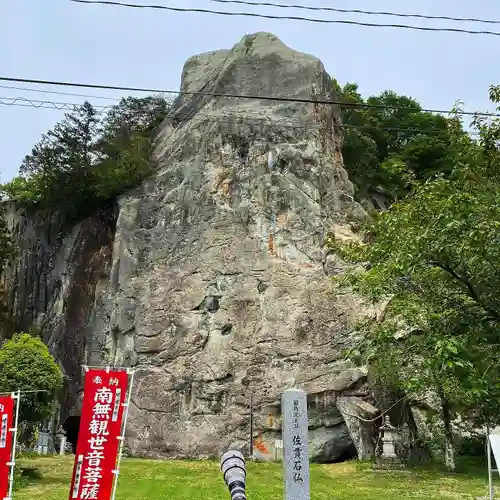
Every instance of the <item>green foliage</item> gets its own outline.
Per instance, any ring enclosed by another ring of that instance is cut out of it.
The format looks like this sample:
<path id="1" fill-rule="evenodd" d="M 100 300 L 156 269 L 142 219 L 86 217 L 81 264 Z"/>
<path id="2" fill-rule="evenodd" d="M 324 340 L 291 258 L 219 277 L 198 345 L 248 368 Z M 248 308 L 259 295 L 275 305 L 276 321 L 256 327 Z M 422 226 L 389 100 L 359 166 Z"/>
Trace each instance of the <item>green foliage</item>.
<path id="1" fill-rule="evenodd" d="M 130 136 L 127 146 L 116 152 L 114 158 L 105 158 L 94 170 L 95 190 L 94 195 L 96 199 L 105 201 L 112 199 L 122 193 L 137 186 L 145 177 L 152 173 L 152 166 L 149 158 L 151 150 L 151 139 L 138 135 Z"/>
<path id="2" fill-rule="evenodd" d="M 44 201 L 44 188 L 43 177 L 39 174 L 32 174 L 29 178 L 18 176 L 8 183 L 0 186 L 0 192 L 8 198 L 17 202 L 21 205 L 27 207 L 33 207 Z"/>
<path id="3" fill-rule="evenodd" d="M 52 401 L 55 394 L 62 388 L 63 378 L 59 367 L 49 352 L 47 346 L 39 339 L 25 333 L 21 333 L 13 336 L 10 340 L 6 341 L 0 349 L 0 392 L 29 391 L 43 390 L 48 392 L 27 392 L 21 396 L 20 420 L 27 422 L 39 422 L 46 418 L 50 415 Z"/>
<path id="4" fill-rule="evenodd" d="M 485 448 L 486 438 L 483 434 L 478 436 L 474 435 L 473 436 L 465 437 L 459 440 L 457 448 L 457 453 L 462 456 L 473 457 L 485 457 Z"/>
<path id="5" fill-rule="evenodd" d="M 410 97 L 399 95 L 391 91 L 386 91 L 379 95 L 363 99 L 359 93 L 357 84 L 349 83 L 342 88 L 334 81 L 334 87 L 342 102 L 370 105 L 372 107 L 344 107 L 342 111 L 342 119 L 345 126 L 343 152 L 344 162 L 351 179 L 358 188 L 358 197 L 368 196 L 375 193 L 383 194 L 390 200 L 399 199 L 407 193 L 412 182 L 416 179 L 427 179 L 439 174 L 449 175 L 452 170 L 454 148 L 450 136 L 450 120 L 438 115 L 423 111 L 419 103 Z"/>
<path id="6" fill-rule="evenodd" d="M 124 98 L 100 118 L 90 103 L 86 102 L 69 113 L 35 145 L 30 155 L 26 156 L 21 167 L 20 176 L 0 188 L 9 197 L 27 208 L 53 210 L 76 216 L 87 214 L 104 205 L 126 191 L 138 185 L 152 170 L 150 159 L 153 134 L 168 112 L 168 103 L 164 98 L 154 96 L 145 98 Z"/>
<path id="7" fill-rule="evenodd" d="M 144 98 L 137 98 L 133 97 L 123 98 L 117 105 L 112 107 L 102 120 L 101 129 L 99 140 L 101 150 L 109 157 L 114 157 L 128 147 L 131 140 L 135 137 L 151 137 L 157 128 L 162 123 L 168 112 L 169 104 L 164 98 L 157 96 L 152 96 Z"/>
<path id="8" fill-rule="evenodd" d="M 366 228 L 365 241 L 339 245 L 333 240 L 332 245 L 346 260 L 357 264 L 357 268 L 339 280 L 339 285 L 351 287 L 375 302 L 387 301 L 382 320 L 366 325 L 367 335 L 355 354 L 374 366 L 385 381 L 403 389 L 409 397 L 421 398 L 432 392 L 437 396 L 442 419 L 448 424 L 458 411 L 476 410 L 475 423 L 498 424 L 500 415 L 500 384 L 497 376 L 500 365 L 498 350 L 500 343 L 500 272 L 497 265 L 500 260 L 500 156 L 496 139 L 500 131 L 500 122 L 475 119 L 473 125 L 480 135 L 478 142 L 463 134 L 458 118 L 449 121 L 450 146 L 453 152 L 449 159 L 451 171 L 448 175 L 415 182 L 409 196 L 383 213 L 376 214 Z"/>

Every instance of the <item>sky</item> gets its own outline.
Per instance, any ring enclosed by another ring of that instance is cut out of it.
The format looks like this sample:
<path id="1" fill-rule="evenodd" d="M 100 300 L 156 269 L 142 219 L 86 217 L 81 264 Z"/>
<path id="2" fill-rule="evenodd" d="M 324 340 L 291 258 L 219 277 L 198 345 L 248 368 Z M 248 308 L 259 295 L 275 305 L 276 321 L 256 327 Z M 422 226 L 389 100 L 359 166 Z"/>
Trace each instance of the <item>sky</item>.
<path id="1" fill-rule="evenodd" d="M 320 57 L 329 74 L 341 83 L 357 82 L 362 95 L 369 96 L 389 89 L 415 98 L 426 108 L 450 109 L 457 99 L 464 101 L 466 110 L 492 110 L 488 100 L 488 85 L 500 83 L 500 65 L 495 55 L 500 53 L 500 37 L 449 33 L 424 32 L 399 29 L 362 27 L 334 24 L 317 24 L 294 21 L 222 16 L 72 3 L 68 0 L 0 0 L 0 76 L 178 90 L 184 61 L 192 55 L 213 50 L 230 48 L 246 34 L 262 31 L 272 32 L 291 48 Z M 122 92 L 40 86 L 0 82 L 0 182 L 6 182 L 17 174 L 21 161 L 43 134 L 63 118 L 63 111 L 1 105 L 1 98 L 21 98 L 77 103 L 83 102 L 85 98 L 26 91 L 31 88 L 119 98 L 129 94 Z M 467 0 L 421 0 L 417 2 L 385 0 L 276 0 L 280 3 L 297 3 L 316 6 L 481 18 L 500 21 L 500 1 L 482 0 L 478 3 Z M 500 25 L 395 18 L 219 4 L 206 0 L 128 0 L 134 3 L 153 3 L 185 8 L 189 7 L 351 20 L 442 27 L 464 27 L 475 30 L 500 31 Z M 94 104 L 114 104 L 103 99 L 89 99 Z M 5 84 L 25 89 L 4 88 Z"/>

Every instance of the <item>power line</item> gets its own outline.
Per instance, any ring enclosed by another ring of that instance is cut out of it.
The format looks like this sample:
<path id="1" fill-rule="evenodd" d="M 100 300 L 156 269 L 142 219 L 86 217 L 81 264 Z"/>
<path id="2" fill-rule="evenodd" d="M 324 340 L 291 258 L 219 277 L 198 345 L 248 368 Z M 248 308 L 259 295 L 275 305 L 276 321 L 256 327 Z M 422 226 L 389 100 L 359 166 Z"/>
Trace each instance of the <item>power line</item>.
<path id="1" fill-rule="evenodd" d="M 317 100 L 313 99 L 272 96 L 229 94 L 211 92 L 195 91 L 180 91 L 119 86 L 58 81 L 54 81 L 0 76 L 0 81 L 59 86 L 113 90 L 159 94 L 169 94 L 213 97 L 230 98 L 254 100 L 284 102 L 292 102 L 312 104 L 337 105 L 344 108 L 379 109 L 391 109 L 396 111 L 423 112 L 438 114 L 455 114 L 465 116 L 500 117 L 500 113 L 444 110 L 427 108 L 394 106 L 363 103 L 353 103 L 331 100 Z"/>
<path id="2" fill-rule="evenodd" d="M 158 94 L 177 94 L 196 95 L 200 95 L 200 93 L 194 92 L 186 92 L 170 90 L 165 90 L 146 88 L 140 88 L 94 84 L 79 83 L 58 81 L 53 81 L 36 79 L 32 79 L 9 77 L 0 77 L 0 81 L 47 85 L 60 86 L 84 88 L 89 88 L 105 90 L 114 90 L 132 92 L 140 92 Z M 213 94 L 207 93 L 206 95 L 215 95 Z"/>
<path id="3" fill-rule="evenodd" d="M 284 128 L 324 131 L 335 133 L 337 129 L 325 127 L 303 124 L 295 124 L 273 121 L 267 117 L 259 118 L 252 118 L 248 117 L 241 119 L 230 119 L 224 116 L 216 117 L 199 112 L 198 115 L 203 117 L 207 121 L 218 123 L 223 123 L 237 125 L 254 125 L 256 124 L 274 126 L 279 126 Z M 13 98 L 7 97 L 0 97 L 0 105 L 24 107 L 30 107 L 38 109 L 53 109 L 61 111 L 71 111 L 82 105 L 74 103 L 32 100 L 20 97 Z M 359 129 L 357 130 L 370 129 L 383 130 L 391 132 L 409 132 L 427 134 L 438 134 L 446 132 L 442 129 L 421 129 L 413 127 L 380 127 L 368 125 L 342 124 L 338 124 L 338 128 L 345 129 Z M 99 114 L 104 112 L 112 106 L 92 106 L 99 109 Z M 477 134 L 474 132 L 468 132 L 472 135 Z"/>
<path id="4" fill-rule="evenodd" d="M 0 88 L 16 90 L 24 91 L 29 92 L 34 92 L 47 94 L 60 95 L 79 97 L 86 98 L 97 99 L 118 101 L 119 98 L 112 97 L 91 95 L 72 93 L 66 92 L 37 89 L 22 87 L 13 86 L 5 85 L 0 85 Z"/>
<path id="5" fill-rule="evenodd" d="M 334 20 L 318 18 L 310 18 L 299 16 L 283 16 L 267 14 L 243 12 L 218 11 L 209 9 L 169 7 L 164 5 L 146 4 L 143 5 L 109 0 L 68 0 L 75 3 L 101 5 L 107 5 L 131 8 L 146 9 L 156 9 L 176 12 L 212 14 L 217 15 L 239 17 L 250 17 L 280 20 L 290 20 L 326 24 L 340 24 L 384 28 L 408 29 L 413 30 L 431 32 L 443 32 L 460 33 L 480 35 L 500 36 L 500 32 L 470 30 L 459 28 L 445 28 L 429 27 L 400 24 L 390 24 L 372 23 L 348 20 Z"/>
<path id="6" fill-rule="evenodd" d="M 22 97 L 0 97 L 0 105 L 12 106 L 31 107 L 38 108 L 73 111 L 75 108 L 82 105 L 77 103 L 72 103 L 52 101 L 45 101 L 30 99 Z M 93 107 L 99 110 L 104 111 L 112 106 L 104 106 L 94 105 Z"/>
<path id="7" fill-rule="evenodd" d="M 207 0 L 212 2 L 226 4 L 238 4 L 252 6 L 264 6 L 276 8 L 293 9 L 342 13 L 350 13 L 377 16 L 381 16 L 437 20 L 445 20 L 463 22 L 471 22 L 489 24 L 500 24 L 500 20 L 491 20 L 476 18 L 465 18 L 448 16 L 430 15 L 411 13 L 399 13 L 384 11 L 371 11 L 355 9 L 347 9 L 328 7 L 321 7 L 293 4 L 283 4 L 271 2 L 252 2 L 244 0 Z"/>

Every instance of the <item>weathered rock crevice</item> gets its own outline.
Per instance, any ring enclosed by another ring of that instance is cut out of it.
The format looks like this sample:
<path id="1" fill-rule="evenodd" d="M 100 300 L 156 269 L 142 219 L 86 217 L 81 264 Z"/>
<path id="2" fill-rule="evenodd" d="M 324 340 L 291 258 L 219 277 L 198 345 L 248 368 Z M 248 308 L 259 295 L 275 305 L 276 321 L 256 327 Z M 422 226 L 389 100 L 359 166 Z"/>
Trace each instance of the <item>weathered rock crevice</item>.
<path id="1" fill-rule="evenodd" d="M 88 326 L 94 312 L 95 303 L 101 289 L 108 284 L 114 234 L 113 211 L 104 212 L 71 225 L 67 223 L 62 215 L 28 214 L 11 203 L 5 203 L 6 218 L 16 243 L 16 256 L 7 269 L 4 278 L 8 287 L 8 307 L 12 313 L 16 331 L 26 331 L 34 327 L 42 333 L 44 340 L 60 365 L 66 379 L 64 404 L 62 410 L 63 418 L 76 409 L 82 382 L 82 364 L 87 363 L 93 350 L 101 350 L 93 343 L 93 335 Z"/>

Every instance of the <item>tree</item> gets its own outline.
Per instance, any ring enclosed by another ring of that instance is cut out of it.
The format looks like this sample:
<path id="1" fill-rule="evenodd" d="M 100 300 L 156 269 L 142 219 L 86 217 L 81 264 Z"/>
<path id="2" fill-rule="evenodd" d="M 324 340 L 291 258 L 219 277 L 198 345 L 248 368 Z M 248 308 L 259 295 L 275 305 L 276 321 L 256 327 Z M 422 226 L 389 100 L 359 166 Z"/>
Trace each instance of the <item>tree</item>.
<path id="1" fill-rule="evenodd" d="M 61 207 L 68 211 L 78 210 L 80 202 L 89 198 L 93 186 L 92 167 L 95 163 L 95 144 L 98 122 L 97 112 L 89 102 L 85 102 L 82 106 L 77 107 L 71 112 L 66 114 L 64 119 L 45 135 L 33 149 L 31 154 L 26 156 L 21 166 L 20 173 L 26 175 L 27 180 L 34 179 L 36 188 L 40 193 L 36 200 L 43 203 L 41 208 Z"/>
<path id="2" fill-rule="evenodd" d="M 149 96 L 151 97 L 139 98 L 131 97 L 123 98 L 117 105 L 112 107 L 104 118 L 101 123 L 99 137 L 98 141 L 100 150 L 109 158 L 114 159 L 130 145 L 131 141 L 138 137 L 144 137 L 151 138 L 155 130 L 163 121 L 167 115 L 170 105 L 168 101 L 160 96 Z"/>
<path id="3" fill-rule="evenodd" d="M 96 182 L 95 196 L 105 202 L 135 187 L 152 172 L 152 164 L 150 160 L 154 134 L 156 130 L 165 118 L 169 108 L 169 102 L 159 95 L 143 98 L 128 97 L 121 100 L 117 105 L 113 106 L 101 122 L 97 145 L 101 161 L 95 170 Z"/>
<path id="4" fill-rule="evenodd" d="M 66 114 L 63 120 L 47 133 L 33 149 L 31 155 L 26 156 L 21 167 L 21 172 L 30 174 L 39 173 L 64 173 L 87 169 L 92 165 L 93 149 L 98 121 L 97 112 L 87 100 L 83 105 L 77 107 L 71 112 Z"/>
<path id="5" fill-rule="evenodd" d="M 500 121 L 474 120 L 473 124 L 480 137 L 476 142 L 464 134 L 457 118 L 447 123 L 452 152 L 445 170 L 451 174 L 414 183 L 410 195 L 391 206 L 387 212 L 376 214 L 366 227 L 363 241 L 344 245 L 331 241 L 332 246 L 347 260 L 358 266 L 339 280 L 340 286 L 348 286 L 376 302 L 383 300 L 387 302 L 381 321 L 365 325 L 366 336 L 355 352 L 356 356 L 369 363 L 386 382 L 399 387 L 411 398 L 422 398 L 431 391 L 438 399 L 440 415 L 444 428 L 446 463 L 450 469 L 454 468 L 452 423 L 458 412 L 466 417 L 472 409 L 490 427 L 500 422 L 500 385 L 498 381 L 500 334 L 500 270 L 497 265 L 500 260 L 500 155 L 497 138 L 500 134 Z"/>
<path id="6" fill-rule="evenodd" d="M 152 144 L 150 138 L 137 135 L 130 137 L 127 146 L 116 150 L 113 158 L 105 157 L 94 170 L 95 186 L 93 197 L 101 203 L 105 203 L 115 198 L 125 192 L 139 185 L 142 180 L 152 173 L 153 167 L 150 159 Z"/>
<path id="7" fill-rule="evenodd" d="M 351 179 L 358 188 L 358 198 L 376 193 L 383 194 L 390 202 L 406 195 L 414 179 L 421 180 L 430 178 L 438 174 L 450 175 L 451 171 L 449 159 L 454 153 L 449 134 L 449 119 L 435 114 L 423 111 L 419 103 L 410 97 L 399 95 L 391 91 L 386 91 L 377 96 L 372 96 L 365 100 L 359 95 L 357 84 L 349 83 L 342 88 L 334 80 L 334 87 L 342 102 L 357 104 L 358 106 L 345 106 L 342 110 L 342 120 L 345 128 L 343 150 L 344 162 Z"/>
<path id="8" fill-rule="evenodd" d="M 167 114 L 169 107 L 168 101 L 158 95 L 144 98 L 124 98 L 99 119 L 95 109 L 87 102 L 66 114 L 64 119 L 45 135 L 24 160 L 19 177 L 0 188 L 10 198 L 28 208 L 58 211 L 71 216 L 81 217 L 90 214 L 114 201 L 116 197 L 135 187 L 153 171 L 150 159 L 155 131 Z"/>
<path id="9" fill-rule="evenodd" d="M 50 415 L 52 401 L 56 393 L 62 389 L 63 380 L 60 368 L 41 339 L 32 336 L 26 333 L 20 333 L 13 336 L 10 340 L 6 341 L 0 349 L 0 392 L 27 391 L 21 396 L 20 415 L 20 421 L 33 423 L 42 421 Z M 48 391 L 46 392 L 28 392 L 30 391 Z"/>

